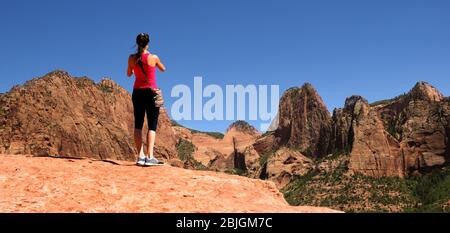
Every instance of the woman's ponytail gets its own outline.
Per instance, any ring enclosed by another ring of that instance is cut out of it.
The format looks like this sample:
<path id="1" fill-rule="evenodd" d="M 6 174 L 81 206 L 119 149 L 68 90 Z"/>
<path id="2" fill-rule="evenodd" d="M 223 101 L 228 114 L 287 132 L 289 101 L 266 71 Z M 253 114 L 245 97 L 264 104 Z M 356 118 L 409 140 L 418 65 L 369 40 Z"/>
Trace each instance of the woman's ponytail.
<path id="1" fill-rule="evenodd" d="M 140 67 L 144 74 L 145 75 L 146 75 L 145 68 L 144 70 L 142 59 L 142 55 L 146 46 L 148 45 L 149 41 L 149 35 L 146 33 L 142 33 L 138 35 L 136 39 L 137 49 L 137 54 L 136 52 L 137 59 L 137 63 Z"/>

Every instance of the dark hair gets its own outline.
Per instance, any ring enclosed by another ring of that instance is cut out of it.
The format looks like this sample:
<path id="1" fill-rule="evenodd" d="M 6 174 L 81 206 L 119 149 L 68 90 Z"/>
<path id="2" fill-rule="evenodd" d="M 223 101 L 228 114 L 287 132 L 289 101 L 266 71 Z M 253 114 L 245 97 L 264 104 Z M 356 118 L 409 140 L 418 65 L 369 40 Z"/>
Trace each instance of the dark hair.
<path id="1" fill-rule="evenodd" d="M 145 71 L 143 67 L 142 60 L 141 58 L 145 48 L 148 45 L 149 41 L 149 35 L 146 33 L 140 33 L 136 38 L 137 52 L 136 54 L 137 58 L 137 62 L 145 75 L 146 75 Z"/>

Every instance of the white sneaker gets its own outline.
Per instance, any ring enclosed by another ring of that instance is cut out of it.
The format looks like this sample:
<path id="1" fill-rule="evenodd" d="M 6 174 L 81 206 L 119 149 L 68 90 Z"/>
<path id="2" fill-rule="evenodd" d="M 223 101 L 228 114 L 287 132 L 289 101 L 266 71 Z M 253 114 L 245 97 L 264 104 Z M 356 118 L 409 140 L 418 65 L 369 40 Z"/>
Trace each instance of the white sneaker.
<path id="1" fill-rule="evenodd" d="M 161 162 L 154 157 L 150 159 L 146 158 L 145 161 L 145 166 L 160 166 L 165 164 Z"/>
<path id="2" fill-rule="evenodd" d="M 135 163 L 139 166 L 145 166 L 146 164 L 146 157 L 139 157 L 137 163 Z"/>

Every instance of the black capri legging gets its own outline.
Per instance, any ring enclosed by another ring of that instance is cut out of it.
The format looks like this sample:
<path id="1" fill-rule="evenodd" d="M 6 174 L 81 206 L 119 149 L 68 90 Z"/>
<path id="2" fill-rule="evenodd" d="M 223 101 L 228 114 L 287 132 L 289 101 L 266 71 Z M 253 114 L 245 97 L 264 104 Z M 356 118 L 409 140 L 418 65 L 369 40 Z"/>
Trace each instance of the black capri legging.
<path id="1" fill-rule="evenodd" d="M 156 131 L 158 122 L 159 112 L 160 108 L 155 106 L 154 98 L 156 94 L 151 88 L 145 89 L 134 89 L 132 95 L 132 99 L 134 111 L 135 129 L 142 129 L 144 123 L 145 113 L 147 113 L 147 122 L 149 130 Z"/>

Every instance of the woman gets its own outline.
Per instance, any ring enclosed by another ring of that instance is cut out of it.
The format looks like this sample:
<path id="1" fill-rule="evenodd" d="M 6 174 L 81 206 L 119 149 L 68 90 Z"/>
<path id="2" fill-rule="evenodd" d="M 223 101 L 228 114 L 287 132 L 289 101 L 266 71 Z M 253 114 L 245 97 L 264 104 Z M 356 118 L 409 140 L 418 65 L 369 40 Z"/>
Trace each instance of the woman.
<path id="1" fill-rule="evenodd" d="M 156 78 L 155 74 L 156 68 L 163 72 L 166 70 L 164 66 L 156 55 L 149 53 L 149 35 L 146 33 L 141 33 L 136 37 L 137 53 L 133 54 L 129 56 L 127 73 L 128 77 L 135 75 L 135 79 L 132 96 L 132 99 L 134 111 L 134 125 L 135 123 L 134 138 L 136 147 L 139 152 L 137 165 L 143 166 L 162 165 L 153 155 L 159 111 L 159 107 L 155 106 L 155 100 L 156 94 L 154 90 L 158 88 L 156 82 Z M 144 122 L 145 114 L 147 114 L 147 120 L 148 128 L 147 137 L 146 156 L 142 151 L 142 130 Z"/>

